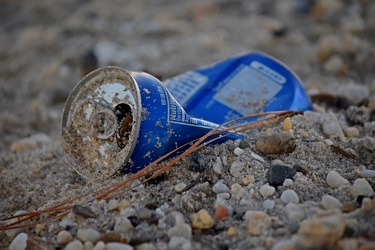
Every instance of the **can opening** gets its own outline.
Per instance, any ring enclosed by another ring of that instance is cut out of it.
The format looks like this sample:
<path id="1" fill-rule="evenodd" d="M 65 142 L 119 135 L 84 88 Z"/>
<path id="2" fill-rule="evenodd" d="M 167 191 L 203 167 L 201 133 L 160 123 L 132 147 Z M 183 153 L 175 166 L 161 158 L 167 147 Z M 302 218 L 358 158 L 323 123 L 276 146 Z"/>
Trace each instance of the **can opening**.
<path id="1" fill-rule="evenodd" d="M 123 103 L 116 105 L 115 110 L 115 112 L 117 119 L 119 125 L 116 134 L 117 144 L 121 149 L 124 148 L 129 140 L 129 137 L 132 129 L 133 121 L 133 116 L 131 108 L 131 106 L 127 104 Z"/>

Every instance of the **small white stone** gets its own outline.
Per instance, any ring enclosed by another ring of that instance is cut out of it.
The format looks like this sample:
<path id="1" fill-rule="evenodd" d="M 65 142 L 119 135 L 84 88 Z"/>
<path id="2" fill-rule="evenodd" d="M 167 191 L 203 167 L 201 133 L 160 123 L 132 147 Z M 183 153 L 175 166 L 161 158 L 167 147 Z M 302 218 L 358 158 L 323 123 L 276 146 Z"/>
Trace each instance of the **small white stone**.
<path id="1" fill-rule="evenodd" d="M 139 245 L 137 245 L 136 250 L 156 250 L 157 248 L 151 243 L 143 243 Z"/>
<path id="2" fill-rule="evenodd" d="M 363 140 L 363 146 L 367 149 L 371 151 L 374 151 L 375 149 L 375 139 L 374 137 L 366 136 L 365 137 Z"/>
<path id="3" fill-rule="evenodd" d="M 168 233 L 167 233 L 170 238 L 175 237 L 183 237 L 189 240 L 191 240 L 192 236 L 192 231 L 191 226 L 185 223 L 180 223 L 168 230 Z"/>
<path id="4" fill-rule="evenodd" d="M 64 249 L 65 250 L 83 250 L 83 244 L 78 240 L 73 240 L 72 242 L 68 243 Z"/>
<path id="5" fill-rule="evenodd" d="M 24 228 L 16 228 L 18 229 L 14 229 L 6 230 L 5 232 L 8 237 L 11 238 L 15 237 L 15 236 L 25 230 Z M 20 210 L 13 214 L 16 215 L 20 215 L 26 213 L 27 211 Z M 15 218 L 10 220 L 9 219 L 8 223 L 12 223 L 17 221 L 20 219 L 16 218 Z"/>
<path id="6" fill-rule="evenodd" d="M 112 199 L 108 201 L 108 205 L 107 206 L 109 211 L 110 211 L 114 210 L 118 208 L 119 203 L 116 199 Z"/>
<path id="7" fill-rule="evenodd" d="M 128 218 L 124 217 L 117 217 L 115 221 L 114 231 L 118 233 L 122 233 L 127 234 L 133 231 L 133 226 Z"/>
<path id="8" fill-rule="evenodd" d="M 104 250 L 105 248 L 105 243 L 102 241 L 98 241 L 100 242 L 97 242 L 95 246 L 94 246 L 92 250 Z"/>
<path id="9" fill-rule="evenodd" d="M 105 249 L 108 250 L 133 250 L 133 247 L 127 244 L 120 243 L 116 242 L 110 242 L 105 245 Z"/>
<path id="10" fill-rule="evenodd" d="M 297 194 L 294 190 L 288 189 L 284 191 L 283 192 L 280 198 L 282 202 L 286 204 L 291 203 L 297 203 L 299 202 L 299 198 Z"/>
<path id="11" fill-rule="evenodd" d="M 83 242 L 90 241 L 88 242 L 96 243 L 100 238 L 100 233 L 97 231 L 93 229 L 89 228 L 90 229 L 78 229 L 77 234 L 78 239 L 79 239 Z"/>
<path id="12" fill-rule="evenodd" d="M 299 221 L 303 220 L 306 216 L 306 215 L 303 209 L 300 205 L 292 203 L 290 203 L 286 205 L 285 210 L 286 208 L 286 213 L 289 220 L 294 221 Z"/>
<path id="13" fill-rule="evenodd" d="M 220 193 L 215 196 L 219 199 L 223 199 L 226 200 L 230 199 L 231 195 L 230 197 L 230 193 Z"/>
<path id="14" fill-rule="evenodd" d="M 170 238 L 170 240 L 168 244 L 168 249 L 179 250 L 188 250 L 192 249 L 192 246 L 190 241 L 183 237 L 175 237 L 177 236 Z"/>
<path id="15" fill-rule="evenodd" d="M 217 157 L 215 162 L 213 164 L 213 171 L 218 174 L 221 175 L 223 167 L 223 165 L 222 161 L 220 157 Z"/>
<path id="16" fill-rule="evenodd" d="M 275 206 L 275 201 L 273 200 L 268 199 L 264 201 L 263 202 L 263 208 L 266 209 L 273 209 Z"/>
<path id="17" fill-rule="evenodd" d="M 327 139 L 325 141 L 328 146 L 334 145 L 333 144 L 333 142 L 331 140 Z"/>
<path id="18" fill-rule="evenodd" d="M 339 200 L 334 197 L 330 195 L 324 195 L 322 198 L 322 204 L 325 209 L 332 209 L 334 208 L 341 209 L 342 205 L 342 204 Z"/>
<path id="19" fill-rule="evenodd" d="M 68 243 L 72 240 L 72 236 L 71 236 L 70 232 L 66 231 L 67 230 L 63 230 L 58 233 L 57 238 L 56 240 L 59 245 L 64 245 Z"/>
<path id="20" fill-rule="evenodd" d="M 259 190 L 260 194 L 264 197 L 268 197 L 273 195 L 275 192 L 275 188 L 272 186 L 267 185 L 269 184 L 264 184 L 266 185 L 262 185 Z"/>
<path id="21" fill-rule="evenodd" d="M 329 186 L 334 188 L 338 188 L 339 186 L 348 184 L 349 182 L 335 171 L 334 172 L 333 170 L 329 172 L 326 178 L 326 181 Z"/>
<path id="22" fill-rule="evenodd" d="M 369 196 L 374 195 L 374 191 L 372 187 L 369 182 L 365 179 L 363 178 L 359 178 L 354 181 L 352 189 L 352 195 L 355 197 L 357 197 L 361 195 L 365 196 Z"/>
<path id="23" fill-rule="evenodd" d="M 236 183 L 231 186 L 231 192 L 233 196 L 235 199 L 240 200 L 246 193 L 246 191 L 240 184 Z"/>
<path id="24" fill-rule="evenodd" d="M 242 155 L 244 152 L 244 150 L 238 147 L 237 146 L 234 150 L 234 154 L 238 156 Z"/>
<path id="25" fill-rule="evenodd" d="M 253 204 L 254 204 L 254 199 L 249 195 L 244 195 L 240 200 L 239 205 L 242 206 L 249 206 Z"/>
<path id="26" fill-rule="evenodd" d="M 283 185 L 285 187 L 289 187 L 293 185 L 293 180 L 288 178 L 284 180 Z"/>
<path id="27" fill-rule="evenodd" d="M 22 250 L 26 249 L 27 242 L 28 236 L 28 235 L 24 233 L 20 233 L 15 237 L 9 246 L 9 250 Z"/>
<path id="28" fill-rule="evenodd" d="M 244 163 L 240 162 L 236 162 L 236 161 L 232 163 L 230 169 L 230 174 L 234 177 L 240 177 L 242 175 L 241 172 L 244 168 L 245 167 Z"/>
<path id="29" fill-rule="evenodd" d="M 87 241 L 85 242 L 84 242 L 83 246 L 83 250 L 92 250 L 94 248 L 94 244 L 92 242 L 88 241 Z"/>
<path id="30" fill-rule="evenodd" d="M 252 151 L 250 155 L 252 155 L 250 156 L 257 160 L 264 163 L 265 161 L 262 157 L 257 154 L 256 154 L 253 152 Z"/>
<path id="31" fill-rule="evenodd" d="M 181 182 L 177 184 L 174 186 L 174 188 L 176 192 L 180 192 L 185 189 L 187 185 L 183 182 Z"/>
<path id="32" fill-rule="evenodd" d="M 370 178 L 375 177 L 375 170 L 371 170 L 365 169 L 367 170 L 363 170 L 361 174 L 362 177 L 365 178 Z"/>
<path id="33" fill-rule="evenodd" d="M 229 193 L 230 191 L 230 190 L 227 185 L 226 185 L 222 182 L 221 181 L 217 182 L 212 188 L 212 191 L 217 194 L 222 193 Z"/>

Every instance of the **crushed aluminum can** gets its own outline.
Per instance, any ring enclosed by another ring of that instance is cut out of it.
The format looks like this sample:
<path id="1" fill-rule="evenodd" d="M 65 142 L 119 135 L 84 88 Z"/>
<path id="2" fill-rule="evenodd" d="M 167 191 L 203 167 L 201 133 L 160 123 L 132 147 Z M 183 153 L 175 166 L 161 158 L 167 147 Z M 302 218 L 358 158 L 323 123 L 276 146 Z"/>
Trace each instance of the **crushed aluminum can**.
<path id="1" fill-rule="evenodd" d="M 189 116 L 159 80 L 148 74 L 140 72 L 130 72 L 117 67 L 106 67 L 94 71 L 87 75 L 77 84 L 67 99 L 62 116 L 62 144 L 67 157 L 76 171 L 81 175 L 90 179 L 100 179 L 107 178 L 119 172 L 135 173 L 157 159 L 175 149 L 204 135 L 220 125 Z M 243 135 L 224 133 L 216 136 L 219 143 L 229 139 L 238 139 Z"/>
<path id="2" fill-rule="evenodd" d="M 247 115 L 261 112 L 291 110 L 299 111 L 312 110 L 312 104 L 304 89 L 300 80 L 297 75 L 276 59 L 268 55 L 257 52 L 247 52 L 208 66 L 184 73 L 163 82 L 170 92 L 186 111 L 190 115 L 220 124 Z"/>

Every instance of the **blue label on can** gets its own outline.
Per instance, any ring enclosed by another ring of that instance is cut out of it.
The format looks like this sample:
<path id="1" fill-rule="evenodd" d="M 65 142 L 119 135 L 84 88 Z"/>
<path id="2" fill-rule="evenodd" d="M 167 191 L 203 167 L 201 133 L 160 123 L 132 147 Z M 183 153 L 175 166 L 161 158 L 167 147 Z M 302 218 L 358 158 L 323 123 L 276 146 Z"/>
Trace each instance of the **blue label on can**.
<path id="1" fill-rule="evenodd" d="M 303 111 L 312 109 L 311 103 L 298 77 L 289 69 L 284 65 L 275 59 L 267 55 L 257 52 L 245 53 L 211 65 L 187 72 L 166 81 L 164 83 L 171 93 L 188 113 L 193 116 L 217 123 L 222 123 L 251 114 L 270 111 L 293 110 Z"/>

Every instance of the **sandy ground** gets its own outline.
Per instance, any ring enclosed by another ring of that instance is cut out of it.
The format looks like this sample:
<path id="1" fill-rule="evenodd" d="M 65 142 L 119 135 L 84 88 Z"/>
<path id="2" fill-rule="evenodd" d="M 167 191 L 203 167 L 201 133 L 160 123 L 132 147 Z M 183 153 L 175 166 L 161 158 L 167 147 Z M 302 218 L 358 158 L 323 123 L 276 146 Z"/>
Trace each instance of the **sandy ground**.
<path id="1" fill-rule="evenodd" d="M 128 201 L 131 209 L 112 209 L 109 200 L 86 205 L 97 214 L 96 218 L 84 219 L 72 212 L 67 223 L 74 223 L 67 226 L 55 221 L 41 224 L 24 230 L 30 238 L 45 239 L 50 245 L 62 249 L 66 243 L 59 246 L 57 234 L 64 229 L 77 239 L 78 229 L 93 228 L 103 236 L 106 232 L 115 231 L 127 238 L 132 247 L 140 249 L 256 249 L 281 249 L 285 245 L 293 248 L 338 249 L 351 245 L 353 249 L 374 249 L 375 231 L 374 171 L 375 129 L 374 115 L 375 99 L 375 19 L 375 3 L 371 1 L 296 1 L 164 1 L 52 1 L 43 0 L 22 2 L 0 1 L 0 153 L 0 219 L 20 211 L 31 211 L 104 186 L 109 182 L 87 183 L 73 171 L 65 159 L 60 140 L 60 119 L 66 98 L 87 69 L 87 54 L 94 51 L 99 66 L 114 65 L 131 70 L 148 72 L 163 80 L 203 65 L 215 62 L 245 51 L 258 50 L 278 58 L 298 74 L 314 103 L 314 113 L 292 117 L 293 131 L 288 131 L 296 140 L 296 147 L 293 152 L 280 155 L 262 154 L 254 145 L 257 138 L 272 132 L 282 132 L 282 123 L 249 132 L 249 143 L 236 141 L 206 148 L 179 162 L 157 183 L 146 184 L 130 192 L 113 197 L 117 201 Z M 297 164 L 309 170 L 305 173 L 299 172 L 267 197 L 259 191 L 267 182 L 267 171 L 275 158 L 291 167 Z M 205 208 L 213 218 L 218 203 L 223 200 L 230 212 L 228 219 L 216 220 L 208 229 L 196 229 L 190 216 Z M 178 227 L 176 212 L 181 213 L 183 221 L 192 232 L 190 236 L 181 237 L 170 232 L 171 228 Z M 299 198 L 295 210 L 282 201 L 281 195 L 285 189 L 294 190 Z M 131 217 L 132 227 L 129 234 L 116 230 L 117 217 Z M 346 180 L 339 188 L 328 185 L 326 179 L 330 170 L 338 173 Z M 0 231 L 0 247 L 7 248 L 19 231 Z M 230 190 L 227 199 L 221 198 L 211 189 L 220 179 Z M 206 170 L 201 175 L 189 168 L 202 154 Z M 193 188 L 181 194 L 176 191 L 182 185 L 186 185 L 199 177 L 201 179 Z M 311 238 L 323 239 L 327 232 L 333 232 L 332 241 L 311 242 Z M 233 172 L 233 163 L 245 163 L 239 174 Z M 334 202 L 321 202 L 324 195 L 336 198 Z M 97 243 L 97 239 L 84 245 L 88 250 Z M 244 148 L 244 154 L 234 154 L 235 147 Z M 219 156 L 223 168 L 221 172 L 216 169 Z M 275 202 L 274 207 L 268 209 L 265 200 Z M 333 150 L 332 143 L 345 151 Z M 110 180 L 116 182 L 125 178 L 120 176 Z M 264 161 L 254 158 L 254 153 L 260 156 Z M 254 213 L 261 210 L 260 220 Z M 137 210 L 148 210 L 142 216 Z M 318 224 L 319 228 L 315 230 L 311 222 Z"/>

